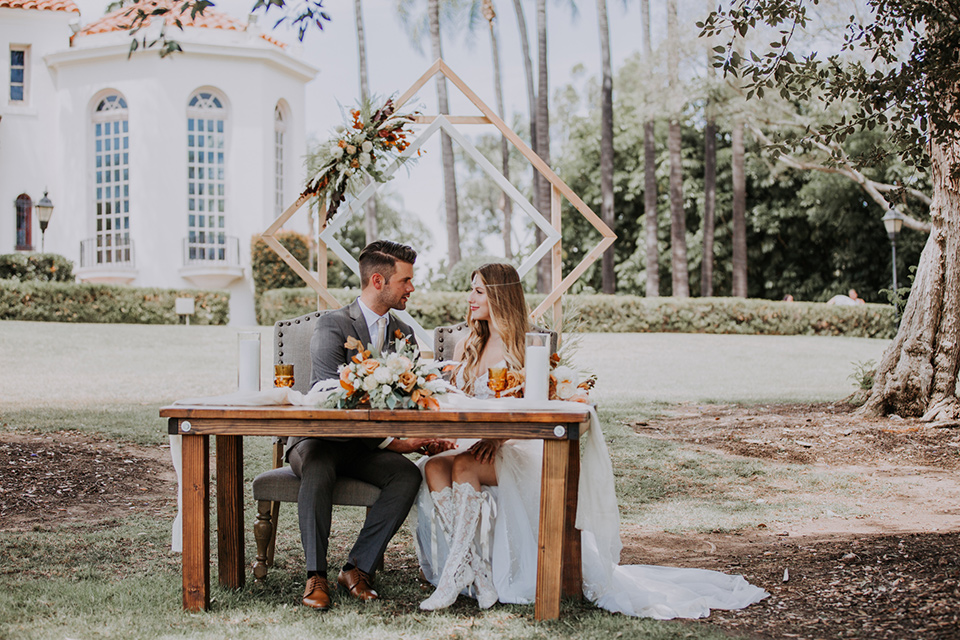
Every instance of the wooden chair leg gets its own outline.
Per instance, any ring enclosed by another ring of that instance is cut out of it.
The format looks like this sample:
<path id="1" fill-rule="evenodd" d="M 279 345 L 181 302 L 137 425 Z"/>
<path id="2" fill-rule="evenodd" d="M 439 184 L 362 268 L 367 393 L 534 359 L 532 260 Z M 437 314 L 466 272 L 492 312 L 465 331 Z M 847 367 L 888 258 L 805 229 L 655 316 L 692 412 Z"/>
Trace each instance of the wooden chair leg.
<path id="1" fill-rule="evenodd" d="M 269 543 L 267 548 L 266 561 L 267 566 L 270 567 L 274 566 L 275 549 L 278 527 L 278 522 L 280 506 L 281 502 L 271 502 L 271 521 L 273 524 Z"/>
<path id="2" fill-rule="evenodd" d="M 268 567 L 267 554 L 268 547 L 275 538 L 276 532 L 276 520 L 271 521 L 271 509 L 273 502 L 262 500 L 257 502 L 257 514 L 254 526 L 254 536 L 256 541 L 257 551 L 256 560 L 253 567 L 254 576 L 256 580 L 261 580 L 266 576 Z"/>

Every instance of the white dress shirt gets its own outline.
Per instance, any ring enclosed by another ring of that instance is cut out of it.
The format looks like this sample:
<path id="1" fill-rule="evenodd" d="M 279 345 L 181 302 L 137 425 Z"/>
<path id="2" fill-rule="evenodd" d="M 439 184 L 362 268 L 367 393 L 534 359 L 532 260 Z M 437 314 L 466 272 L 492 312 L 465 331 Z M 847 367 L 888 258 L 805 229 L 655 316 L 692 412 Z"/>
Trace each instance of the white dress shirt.
<path id="1" fill-rule="evenodd" d="M 390 315 L 388 311 L 385 315 L 381 316 L 377 314 L 364 304 L 362 300 L 358 296 L 357 301 L 368 328 L 368 333 L 371 339 L 371 344 L 376 342 L 378 329 L 377 324 L 381 317 L 383 317 L 387 319 L 387 326 L 389 326 Z M 386 437 L 377 447 L 384 450 L 394 439 L 393 437 Z M 388 344 L 389 336 L 385 334 L 384 339 L 384 344 Z"/>

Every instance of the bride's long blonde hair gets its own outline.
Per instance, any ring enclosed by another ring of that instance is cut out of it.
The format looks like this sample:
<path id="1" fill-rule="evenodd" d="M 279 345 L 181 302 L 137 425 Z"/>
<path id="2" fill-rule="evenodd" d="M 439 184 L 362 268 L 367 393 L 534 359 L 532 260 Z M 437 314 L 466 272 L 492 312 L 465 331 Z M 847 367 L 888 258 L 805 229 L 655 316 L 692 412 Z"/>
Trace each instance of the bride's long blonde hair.
<path id="1" fill-rule="evenodd" d="M 471 284 L 476 276 L 485 287 L 490 317 L 499 332 L 503 346 L 504 355 L 508 368 L 521 370 L 524 366 L 525 334 L 530 330 L 529 314 L 518 272 L 510 264 L 492 263 L 480 266 L 471 276 Z M 470 332 L 464 340 L 463 367 L 464 389 L 471 389 L 474 381 L 482 372 L 478 371 L 478 363 L 491 335 L 491 323 L 486 320 L 475 320 L 468 308 L 467 323 Z"/>

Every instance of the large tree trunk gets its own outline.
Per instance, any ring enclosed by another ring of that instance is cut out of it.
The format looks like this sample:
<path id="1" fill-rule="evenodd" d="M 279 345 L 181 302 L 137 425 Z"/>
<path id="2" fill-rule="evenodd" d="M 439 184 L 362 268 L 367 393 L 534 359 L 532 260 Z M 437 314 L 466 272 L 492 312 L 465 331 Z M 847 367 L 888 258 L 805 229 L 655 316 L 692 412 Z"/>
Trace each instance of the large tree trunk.
<path id="1" fill-rule="evenodd" d="M 445 132 L 441 132 L 441 156 L 442 160 L 448 251 L 448 268 L 460 262 L 461 257 L 459 231 L 457 192 L 455 173 L 455 162 L 451 138 Z M 442 58 L 442 53 L 439 16 L 439 0 L 428 0 L 428 13 L 430 37 L 434 59 Z M 437 74 L 436 81 L 440 114 L 449 114 L 449 110 L 445 76 Z"/>
<path id="2" fill-rule="evenodd" d="M 714 238 L 715 230 L 716 174 L 716 124 L 710 103 L 707 104 L 708 114 L 705 132 L 704 191 L 703 237 L 701 269 L 701 296 L 708 297 L 713 295 Z"/>
<path id="3" fill-rule="evenodd" d="M 601 99 L 601 134 L 600 157 L 601 193 L 601 219 L 613 232 L 616 226 L 614 206 L 614 147 L 613 136 L 614 132 L 612 91 L 613 87 L 610 46 L 610 38 L 606 4 L 606 0 L 597 0 L 602 74 Z M 602 254 L 602 293 L 611 294 L 616 293 L 616 276 L 614 266 L 615 251 L 613 245 Z"/>
<path id="4" fill-rule="evenodd" d="M 668 137 L 668 146 L 671 166 L 670 171 L 671 248 L 672 294 L 675 297 L 689 297 L 689 283 L 687 257 L 685 215 L 683 204 L 683 186 L 681 136 L 679 98 L 680 84 L 679 79 L 678 0 L 669 0 L 667 16 L 668 60 L 668 75 L 673 112 L 670 117 Z"/>
<path id="5" fill-rule="evenodd" d="M 943 145 L 931 144 L 931 176 L 934 194 L 933 203 L 930 209 L 932 228 L 921 257 L 909 298 L 897 336 L 882 358 L 871 394 L 861 412 L 872 415 L 896 414 L 904 417 L 922 416 L 927 421 L 957 421 L 960 417 L 960 405 L 957 398 L 957 377 L 960 358 L 960 176 L 951 175 L 954 168 L 960 166 L 960 143 Z"/>
<path id="6" fill-rule="evenodd" d="M 546 0 L 537 0 L 538 60 L 537 125 L 537 153 L 548 166 L 550 162 L 549 123 L 549 113 L 548 102 L 549 94 L 547 56 L 547 29 Z M 553 286 L 550 259 L 546 257 L 538 264 L 538 291 L 542 293 L 549 292 Z M 542 179 L 539 186 L 541 210 L 549 216 L 552 186 L 547 180 Z M 537 234 L 537 243 L 542 243 L 545 237 L 538 229 Z"/>
<path id="7" fill-rule="evenodd" d="M 646 297 L 659 297 L 659 251 L 658 240 L 659 226 L 657 208 L 656 154 L 655 145 L 655 122 L 650 118 L 644 125 L 644 174 L 645 182 L 644 195 L 645 237 Z M 645 62 L 652 64 L 653 56 L 649 0 L 641 0 L 642 39 Z"/>
<path id="8" fill-rule="evenodd" d="M 738 116 L 733 125 L 731 140 L 733 193 L 732 218 L 732 297 L 747 297 L 747 256 L 745 206 L 746 195 L 745 172 L 744 123 Z"/>
<path id="9" fill-rule="evenodd" d="M 367 65 L 365 33 L 362 12 L 362 0 L 355 0 L 355 16 L 358 46 L 359 72 L 361 102 L 365 102 L 369 99 L 368 74 Z M 377 210 L 376 196 L 368 199 L 364 206 L 364 226 L 366 243 L 368 244 L 378 239 Z M 365 179 L 366 186 L 371 183 L 372 179 L 368 175 Z"/>
<path id="10" fill-rule="evenodd" d="M 520 0 L 513 0 L 517 20 L 522 52 L 527 93 L 531 147 L 535 153 L 539 153 L 536 132 L 537 100 L 532 62 L 528 34 L 523 7 Z M 540 183 L 542 176 L 536 168 L 532 168 L 533 205 L 538 210 L 544 213 L 545 209 L 540 201 Z"/>
<path id="11" fill-rule="evenodd" d="M 495 22 L 496 14 L 492 0 L 483 0 L 482 11 L 489 24 L 494 71 L 495 95 L 497 103 L 498 115 L 505 120 L 501 67 L 500 63 L 498 31 Z M 504 253 L 506 260 L 510 261 L 513 257 L 511 238 L 512 234 L 512 208 L 513 200 L 501 193 L 501 208 L 504 218 L 502 236 L 504 247 Z M 501 135 L 501 156 L 502 174 L 509 183 L 510 178 L 509 155 L 509 145 L 505 135 Z"/>

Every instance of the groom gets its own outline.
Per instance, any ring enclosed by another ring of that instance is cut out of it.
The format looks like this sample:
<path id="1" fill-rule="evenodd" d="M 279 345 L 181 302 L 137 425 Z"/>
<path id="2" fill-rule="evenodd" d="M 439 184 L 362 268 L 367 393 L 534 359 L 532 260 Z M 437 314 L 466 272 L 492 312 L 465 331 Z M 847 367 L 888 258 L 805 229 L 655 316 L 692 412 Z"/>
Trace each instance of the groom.
<path id="1" fill-rule="evenodd" d="M 418 438 L 289 438 L 287 454 L 291 469 L 302 479 L 297 503 L 301 540 L 305 553 L 307 582 L 302 604 L 321 610 L 330 608 L 330 588 L 327 578 L 327 549 L 331 525 L 332 493 L 338 476 L 352 477 L 375 485 L 381 490 L 337 579 L 338 583 L 354 597 L 371 601 L 379 597 L 371 585 L 373 573 L 389 541 L 402 524 L 417 495 L 421 481 L 420 471 L 404 453 L 436 453 L 453 447 L 450 441 Z M 364 248 L 359 257 L 359 268 L 362 287 L 360 296 L 351 305 L 319 316 L 311 342 L 312 368 L 311 386 L 320 380 L 339 378 L 338 366 L 347 363 L 356 352 L 345 347 L 346 338 L 353 337 L 386 351 L 392 351 L 396 330 L 413 341 L 412 330 L 389 313 L 391 309 L 404 309 L 409 296 L 414 290 L 412 279 L 416 252 L 408 246 L 389 241 L 376 241 Z"/>

